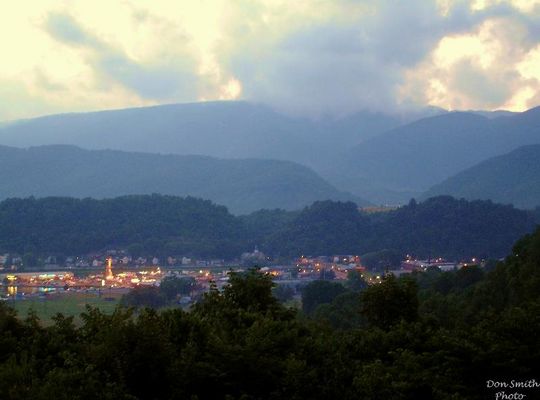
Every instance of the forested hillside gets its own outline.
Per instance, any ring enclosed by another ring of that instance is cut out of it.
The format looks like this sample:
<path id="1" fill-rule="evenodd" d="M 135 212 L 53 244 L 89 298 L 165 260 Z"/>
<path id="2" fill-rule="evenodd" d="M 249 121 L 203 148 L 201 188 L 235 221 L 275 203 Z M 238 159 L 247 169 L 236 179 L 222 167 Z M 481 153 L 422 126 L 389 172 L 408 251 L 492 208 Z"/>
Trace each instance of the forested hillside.
<path id="1" fill-rule="evenodd" d="M 312 170 L 299 164 L 286 161 L 247 159 L 225 160 L 199 156 L 162 155 L 145 153 L 131 153 L 116 151 L 90 151 L 71 146 L 45 146 L 22 149 L 0 146 L 0 198 L 34 196 L 38 197 L 55 196 L 106 198 L 135 194 L 159 194 L 202 197 L 226 206 L 233 213 L 247 213 L 263 208 L 281 208 L 289 210 L 300 209 L 317 200 L 352 200 L 361 205 L 367 202 L 353 195 L 339 191 L 325 181 Z"/>
<path id="2" fill-rule="evenodd" d="M 522 113 L 490 119 L 473 113 L 460 112 L 450 113 L 420 120 L 391 130 L 366 141 L 351 149 L 330 168 L 326 171 L 319 171 L 328 180 L 339 187 L 346 187 L 354 193 L 363 193 L 366 198 L 377 203 L 402 203 L 448 178 L 489 158 L 507 153 L 521 146 L 540 143 L 540 106 Z"/>
<path id="3" fill-rule="evenodd" d="M 507 154 L 491 158 L 453 176 L 433 187 L 424 194 L 425 198 L 444 194 L 459 198 L 474 199 L 490 199 L 496 202 L 506 204 L 512 204 L 516 207 L 530 209 L 540 206 L 540 145 L 531 145 L 522 147 Z"/>
<path id="4" fill-rule="evenodd" d="M 313 167 L 327 160 L 319 155 L 324 154 L 329 157 L 378 134 L 401 124 L 400 117 L 379 113 L 361 112 L 341 118 L 323 118 L 317 121 L 293 117 L 277 112 L 265 105 L 239 101 L 222 101 L 164 105 L 86 113 L 75 113 L 55 115 L 19 121 L 0 128 L 0 144 L 21 147 L 64 144 L 99 150 L 108 149 L 136 152 L 169 153 L 187 155 L 203 155 L 221 158 L 243 158 L 276 159 L 300 162 Z M 420 118 L 421 114 L 409 118 Z"/>
<path id="5" fill-rule="evenodd" d="M 353 203 L 318 202 L 306 208 L 292 221 L 265 241 L 264 249 L 270 252 L 289 256 L 301 254 L 319 255 L 330 254 L 362 254 L 375 251 L 390 250 L 403 255 L 407 253 L 422 257 L 445 257 L 453 259 L 465 259 L 469 257 L 502 257 L 508 254 L 514 241 L 523 234 L 532 231 L 536 223 L 533 213 L 517 210 L 510 206 L 499 205 L 488 201 L 473 201 L 457 200 L 448 196 L 442 196 L 429 199 L 421 203 L 414 201 L 396 210 L 378 214 L 360 214 Z"/>
<path id="6" fill-rule="evenodd" d="M 175 254 L 215 256 L 231 258 L 239 254 L 243 249 L 243 241 L 245 237 L 240 221 L 228 212 L 226 208 L 200 199 L 153 195 L 151 196 L 130 196 L 104 200 L 64 198 L 26 199 L 9 199 L 0 203 L 0 249 L 12 252 L 41 254 L 45 253 L 70 254 L 83 254 L 105 248 L 123 247 L 136 254 L 168 253 Z"/>
<path id="7" fill-rule="evenodd" d="M 540 345 L 536 335 L 540 329 L 540 231 L 519 241 L 511 255 L 491 272 L 486 273 L 476 267 L 468 267 L 456 272 L 431 271 L 399 279 L 390 276 L 373 286 L 347 284 L 347 288 L 327 281 L 317 282 L 304 289 L 304 300 L 315 307 L 303 315 L 280 304 L 272 295 L 272 278 L 254 271 L 231 275 L 229 285 L 222 292 L 214 288 L 188 312 L 176 308 L 159 312 L 148 308 L 134 315 L 133 310 L 119 308 L 110 316 L 90 307 L 82 316 L 82 324 L 77 327 L 71 319 L 58 314 L 52 327 L 43 327 L 35 315 L 21 321 L 5 303 L 0 303 L 0 399 L 90 398 L 113 399 L 166 399 L 187 398 L 204 400 L 227 399 L 442 399 L 463 398 L 478 400 L 494 397 L 502 388 L 487 388 L 487 380 L 523 382 L 522 386 L 506 393 L 517 392 L 534 399 L 539 387 L 530 384 L 538 369 Z"/>
<path id="8" fill-rule="evenodd" d="M 13 122 L 0 127 L 0 144 L 21 147 L 45 145 L 75 145 L 87 149 L 110 149 L 128 151 L 190 155 L 202 155 L 229 159 L 248 158 L 284 160 L 302 164 L 311 168 L 333 186 L 377 204 L 402 204 L 455 174 L 486 159 L 509 152 L 521 146 L 540 143 L 540 108 L 535 108 L 522 113 L 457 112 L 448 113 L 441 109 L 426 109 L 400 116 L 381 113 L 362 112 L 339 118 L 325 117 L 315 120 L 286 116 L 264 105 L 233 101 L 189 104 L 177 104 L 87 113 L 63 114 Z M 284 207 L 279 204 L 260 207 Z M 282 177 L 286 180 L 287 172 L 282 171 Z M 189 193 L 206 197 L 205 193 Z M 227 203 L 232 210 L 236 205 Z"/>
<path id="9" fill-rule="evenodd" d="M 154 195 L 150 196 L 128 196 L 104 200 L 63 198 L 27 199 L 10 199 L 0 202 L 0 252 L 75 255 L 112 248 L 124 248 L 134 255 L 183 255 L 232 259 L 257 246 L 270 256 L 288 258 L 303 255 L 362 254 L 386 250 L 403 256 L 407 253 L 421 257 L 440 256 L 458 260 L 472 257 L 497 258 L 508 254 L 514 241 L 522 235 L 535 229 L 537 214 L 486 201 L 465 201 L 443 196 L 417 203 L 413 200 L 406 206 L 384 213 L 368 214 L 361 212 L 354 203 L 325 201 L 315 203 L 299 212 L 289 212 L 281 210 L 262 210 L 246 216 L 234 217 L 225 208 L 200 199 Z"/>

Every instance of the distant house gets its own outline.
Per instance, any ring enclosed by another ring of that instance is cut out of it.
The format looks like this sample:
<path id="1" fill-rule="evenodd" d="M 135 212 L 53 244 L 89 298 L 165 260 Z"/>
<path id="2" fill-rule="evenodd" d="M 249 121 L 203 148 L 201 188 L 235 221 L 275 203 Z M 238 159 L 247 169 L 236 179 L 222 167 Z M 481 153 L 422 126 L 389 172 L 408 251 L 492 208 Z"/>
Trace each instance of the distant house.
<path id="1" fill-rule="evenodd" d="M 103 266 L 103 262 L 101 260 L 95 259 L 92 262 L 92 267 L 96 267 L 95 268 Z"/>
<path id="2" fill-rule="evenodd" d="M 406 260 L 401 263 L 401 269 L 408 271 L 421 270 L 425 270 L 430 267 L 436 267 L 443 271 L 449 271 L 458 268 L 457 264 L 453 262 L 449 262 L 439 259 L 431 261 L 432 260 Z"/>
<path id="3" fill-rule="evenodd" d="M 412 270 L 391 270 L 387 272 L 389 273 L 387 274 L 391 274 L 397 277 L 401 277 L 400 276 L 405 274 L 409 274 L 413 272 Z"/>

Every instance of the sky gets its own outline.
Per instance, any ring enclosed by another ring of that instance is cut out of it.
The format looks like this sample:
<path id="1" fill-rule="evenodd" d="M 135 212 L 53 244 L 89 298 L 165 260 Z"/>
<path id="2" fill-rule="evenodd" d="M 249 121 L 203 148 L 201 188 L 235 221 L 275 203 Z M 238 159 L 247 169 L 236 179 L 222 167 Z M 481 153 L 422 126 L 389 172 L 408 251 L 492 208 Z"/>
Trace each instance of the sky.
<path id="1" fill-rule="evenodd" d="M 266 104 L 290 114 L 316 117 L 324 115 L 341 116 L 363 110 L 397 112 L 428 106 L 457 110 L 477 109 L 522 111 L 540 104 L 540 0 L 175 0 L 17 0 L 0 0 L 0 121 L 57 113 L 133 107 L 161 104 L 217 100 L 245 100 Z"/>

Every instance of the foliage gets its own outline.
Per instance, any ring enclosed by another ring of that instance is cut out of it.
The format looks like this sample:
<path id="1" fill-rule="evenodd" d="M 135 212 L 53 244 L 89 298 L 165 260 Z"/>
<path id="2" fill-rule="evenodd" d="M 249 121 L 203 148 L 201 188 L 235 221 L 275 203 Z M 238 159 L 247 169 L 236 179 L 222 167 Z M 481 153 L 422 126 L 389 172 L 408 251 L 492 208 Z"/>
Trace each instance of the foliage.
<path id="1" fill-rule="evenodd" d="M 130 290 L 129 292 L 122 296 L 121 300 L 121 304 L 127 307 L 133 307 L 137 308 L 142 307 L 146 307 L 157 308 L 165 306 L 167 302 L 167 297 L 157 288 L 152 286 L 148 287 L 141 286 Z"/>
<path id="2" fill-rule="evenodd" d="M 273 290 L 273 294 L 279 301 L 283 303 L 288 301 L 292 299 L 294 295 L 295 291 L 291 286 L 284 284 L 278 284 Z"/>
<path id="3" fill-rule="evenodd" d="M 368 322 L 374 326 L 384 329 L 388 329 L 392 326 L 402 321 L 411 322 L 416 320 L 418 316 L 418 309 L 417 286 L 414 281 L 407 279 L 398 280 L 392 274 L 384 277 L 381 283 L 372 286 L 363 292 L 361 297 L 362 305 L 361 313 L 367 318 Z"/>
<path id="4" fill-rule="evenodd" d="M 455 260 L 478 258 L 497 258 L 508 254 L 513 244 L 520 236 L 533 230 L 535 226 L 535 219 L 530 213 L 487 201 L 475 201 L 457 200 L 447 196 L 428 199 L 421 203 L 412 202 L 394 211 L 387 212 L 382 215 L 360 213 L 352 203 L 327 202 L 317 202 L 306 208 L 294 219 L 273 235 L 268 236 L 262 247 L 265 253 L 285 255 L 292 257 L 300 255 L 364 254 L 361 259 L 374 269 L 380 270 L 388 266 L 396 266 L 406 253 L 425 258 L 432 256 L 443 257 Z"/>
<path id="5" fill-rule="evenodd" d="M 319 201 L 306 208 L 293 220 L 281 230 L 270 236 L 265 243 L 265 247 L 270 249 L 272 253 L 296 256 L 304 254 L 309 255 L 316 255 L 347 254 L 356 253 L 361 242 L 361 238 L 366 231 L 369 223 L 368 219 L 358 212 L 357 206 L 351 202 Z"/>
<path id="6" fill-rule="evenodd" d="M 186 277 L 180 278 L 173 276 L 162 278 L 159 288 L 159 290 L 168 300 L 172 300 L 180 296 L 186 296 L 190 295 L 197 285 L 196 280 L 192 277 Z"/>
<path id="7" fill-rule="evenodd" d="M 345 292 L 345 288 L 342 284 L 323 280 L 318 280 L 312 282 L 305 286 L 302 292 L 302 309 L 307 314 L 312 314 L 319 305 L 332 302 L 337 296 Z"/>
<path id="8" fill-rule="evenodd" d="M 403 255 L 402 252 L 395 250 L 384 249 L 379 251 L 371 252 L 361 255 L 361 261 L 362 265 L 373 271 L 384 272 L 387 268 L 394 269 L 398 267 L 403 259 Z"/>
<path id="9" fill-rule="evenodd" d="M 61 198 L 25 199 L 10 199 L 0 202 L 0 253 L 17 253 L 23 255 L 25 264 L 34 265 L 47 256 L 80 255 L 113 247 L 127 249 L 133 256 L 148 255 L 163 257 L 174 255 L 214 258 L 234 259 L 257 245 L 265 254 L 279 260 L 308 255 L 363 254 L 362 259 L 370 268 L 380 270 L 389 265 L 394 267 L 406 253 L 422 257 L 439 256 L 456 260 L 478 258 L 499 258 L 509 253 L 516 239 L 534 229 L 535 217 L 532 213 L 485 201 L 457 200 L 446 196 L 429 199 L 421 203 L 413 202 L 396 210 L 380 214 L 363 214 L 353 202 L 324 201 L 315 203 L 299 212 L 274 211 L 263 210 L 247 216 L 234 217 L 225 208 L 200 199 L 152 195 L 148 196 L 129 196 L 104 200 Z"/>
<path id="10" fill-rule="evenodd" d="M 142 307 L 159 308 L 169 304 L 172 305 L 176 304 L 179 297 L 191 295 L 192 291 L 196 289 L 197 284 L 194 278 L 190 277 L 179 278 L 174 276 L 168 276 L 163 279 L 158 287 L 151 286 L 147 287 L 143 286 L 137 287 L 131 290 L 121 298 L 121 304 L 128 307 L 140 308 Z"/>
<path id="11" fill-rule="evenodd" d="M 254 270 L 231 275 L 228 286 L 220 291 L 215 286 L 188 312 L 173 308 L 159 312 L 143 308 L 136 316 L 128 309 L 118 308 L 110 315 L 88 306 L 78 327 L 72 319 L 57 315 L 52 326 L 42 327 L 35 314 L 21 320 L 5 303 L 0 303 L 0 398 L 5 399 L 198 399 L 315 399 L 450 399 L 463 398 L 478 400 L 495 396 L 485 386 L 488 379 L 525 381 L 534 376 L 540 361 L 540 252 L 540 234 L 539 230 L 517 242 L 512 255 L 487 274 L 475 267 L 444 273 L 434 269 L 405 278 L 388 277 L 360 292 L 350 290 L 332 281 L 315 281 L 303 295 L 310 317 L 284 307 L 272 294 L 273 284 L 269 276 Z M 522 389 L 531 399 L 536 389 Z M 438 289 L 444 276 L 446 284 L 444 291 Z"/>
<path id="12" fill-rule="evenodd" d="M 359 292 L 367 288 L 367 282 L 364 280 L 363 275 L 360 271 L 354 270 L 350 270 L 347 274 L 347 278 L 346 287 L 350 290 L 355 292 Z"/>
<path id="13" fill-rule="evenodd" d="M 370 250 L 390 248 L 396 249 L 403 254 L 407 253 L 426 258 L 432 256 L 443 257 L 456 260 L 476 258 L 502 257 L 509 253 L 513 244 L 520 236 L 533 230 L 536 224 L 526 211 L 517 210 L 510 206 L 495 204 L 489 201 L 475 201 L 457 200 L 446 195 L 429 199 L 416 205 L 410 204 L 387 214 L 386 220 L 380 223 L 374 228 L 376 232 L 369 246 Z"/>
<path id="14" fill-rule="evenodd" d="M 0 200 L 13 197 L 37 196 L 63 196 L 105 198 L 135 194 L 156 194 L 200 197 L 225 206 L 234 214 L 243 214 L 262 209 L 284 208 L 290 210 L 299 209 L 319 199 L 353 200 L 363 204 L 368 203 L 348 193 L 340 191 L 326 181 L 308 166 L 280 159 L 234 157 L 226 159 L 221 159 L 197 155 L 176 155 L 169 147 L 164 154 L 152 154 L 147 147 L 144 154 L 109 150 L 90 150 L 64 145 L 38 146 L 34 143 L 29 149 L 0 146 Z M 150 137 L 154 140 L 160 130 L 153 129 Z M 176 128 L 173 136 L 177 142 L 180 131 Z M 207 153 L 208 145 L 196 154 Z M 5 139 L 0 128 L 0 140 Z M 186 154 L 185 148 L 179 153 Z M 108 135 L 108 141 L 112 139 L 112 135 Z M 110 132 L 111 127 L 104 130 Z M 119 134 L 115 129 L 115 136 Z"/>
<path id="15" fill-rule="evenodd" d="M 152 195 L 150 196 L 129 196 L 103 200 L 63 198 L 23 199 L 9 199 L 0 203 L 0 249 L 7 252 L 28 253 L 42 253 L 84 254 L 109 247 L 124 247 L 138 245 L 141 253 L 159 255 L 181 254 L 185 255 L 233 257 L 241 252 L 243 242 L 241 234 L 242 228 L 240 222 L 223 207 L 214 205 L 210 202 L 188 197 L 184 198 L 168 196 Z"/>
<path id="16" fill-rule="evenodd" d="M 483 161 L 448 178 L 431 188 L 424 196 L 429 197 L 444 194 L 459 198 L 474 199 L 490 199 L 495 202 L 505 204 L 512 204 L 518 208 L 531 209 L 540 206 L 540 164 L 538 160 L 540 156 L 540 144 L 534 144 L 520 147 L 508 153 L 496 156 Z"/>

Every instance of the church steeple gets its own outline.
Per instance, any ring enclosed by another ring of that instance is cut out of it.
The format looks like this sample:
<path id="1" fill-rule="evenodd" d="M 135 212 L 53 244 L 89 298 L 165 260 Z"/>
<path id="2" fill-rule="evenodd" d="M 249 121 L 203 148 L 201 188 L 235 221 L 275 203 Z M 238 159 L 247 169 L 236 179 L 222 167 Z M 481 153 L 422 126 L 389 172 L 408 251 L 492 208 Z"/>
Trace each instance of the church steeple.
<path id="1" fill-rule="evenodd" d="M 112 259 L 110 256 L 106 261 L 105 275 L 105 279 L 107 280 L 111 280 L 114 279 L 114 276 L 112 272 Z"/>

